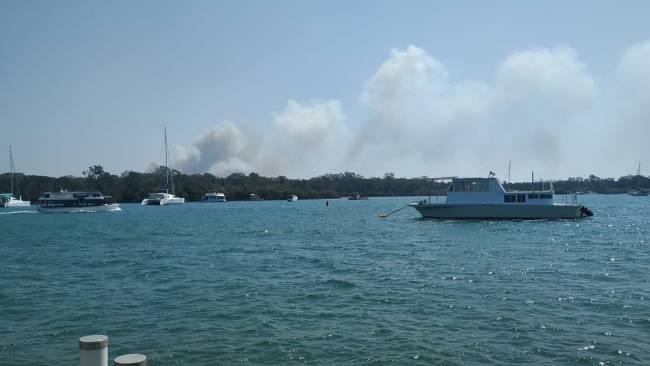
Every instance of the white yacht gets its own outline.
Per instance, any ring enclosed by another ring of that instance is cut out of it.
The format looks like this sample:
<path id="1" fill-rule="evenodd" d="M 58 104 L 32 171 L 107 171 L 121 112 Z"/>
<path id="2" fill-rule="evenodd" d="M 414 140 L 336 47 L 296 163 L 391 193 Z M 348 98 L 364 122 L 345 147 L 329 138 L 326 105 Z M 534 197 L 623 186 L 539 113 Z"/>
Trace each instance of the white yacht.
<path id="1" fill-rule="evenodd" d="M 294 195 L 292 195 L 287 198 L 288 203 L 289 202 L 299 201 L 297 200 L 299 200 L 298 196 Z"/>
<path id="2" fill-rule="evenodd" d="M 209 193 L 205 193 L 202 199 L 202 202 L 226 202 L 226 197 L 224 193 L 216 193 L 213 192 Z"/>
<path id="3" fill-rule="evenodd" d="M 23 201 L 20 193 L 18 199 L 15 198 L 14 193 L 14 180 L 15 168 L 14 164 L 12 150 L 12 146 L 9 147 L 10 153 L 10 158 L 11 180 L 11 193 L 4 193 L 0 194 L 0 207 L 27 207 L 31 205 L 30 201 Z"/>
<path id="4" fill-rule="evenodd" d="M 538 191 L 506 191 L 494 174 L 490 173 L 489 178 L 459 178 L 455 177 L 437 178 L 437 180 L 451 180 L 445 201 L 441 202 L 422 201 L 409 205 L 418 211 L 425 218 L 452 219 L 574 219 L 593 216 L 592 211 L 578 203 L 575 195 L 573 202 L 564 204 L 554 203 L 554 191 L 551 184 L 547 190 L 542 189 Z"/>
<path id="5" fill-rule="evenodd" d="M 169 193 L 169 189 L 165 188 L 156 193 L 149 194 L 147 198 L 143 199 L 141 205 L 158 205 L 160 206 L 178 204 L 185 204 L 185 198 L 175 196 L 175 193 L 173 179 L 173 175 L 171 171 L 168 166 L 168 148 L 166 130 L 165 126 L 164 133 L 165 163 L 165 172 L 166 178 L 165 187 L 170 187 L 170 178 L 171 180 L 171 193 Z"/>
<path id="6" fill-rule="evenodd" d="M 91 212 L 114 211 L 120 211 L 119 204 L 114 203 L 110 203 L 110 196 L 105 196 L 100 192 L 70 192 L 63 190 L 59 192 L 46 192 L 39 199 L 39 204 L 38 211 L 48 213 Z"/>
<path id="7" fill-rule="evenodd" d="M 253 193 L 249 194 L 249 200 L 254 201 L 259 201 L 264 199 L 262 198 L 260 198 L 257 194 Z"/>
<path id="8" fill-rule="evenodd" d="M 164 205 L 181 204 L 185 204 L 185 198 L 178 197 L 173 194 L 168 193 L 167 189 L 161 189 L 161 192 L 153 193 L 149 194 L 147 198 L 143 199 L 142 205 L 158 205 L 162 206 Z"/>

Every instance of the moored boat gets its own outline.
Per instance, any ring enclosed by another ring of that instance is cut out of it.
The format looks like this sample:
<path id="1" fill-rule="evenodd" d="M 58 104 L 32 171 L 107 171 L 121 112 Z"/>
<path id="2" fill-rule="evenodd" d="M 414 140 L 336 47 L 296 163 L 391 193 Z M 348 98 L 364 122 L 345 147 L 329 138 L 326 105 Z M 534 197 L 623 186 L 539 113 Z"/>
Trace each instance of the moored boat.
<path id="1" fill-rule="evenodd" d="M 165 165 L 165 173 L 166 179 L 165 184 L 165 188 L 160 189 L 160 191 L 155 193 L 151 193 L 140 203 L 143 205 L 154 205 L 159 206 L 179 204 L 185 204 L 185 199 L 181 197 L 177 197 L 175 194 L 173 179 L 173 175 L 168 166 L 168 148 L 166 131 L 165 127 L 164 132 Z M 171 179 L 171 189 L 172 193 L 169 193 L 170 181 Z"/>
<path id="2" fill-rule="evenodd" d="M 298 201 L 299 199 L 297 195 L 292 195 L 287 198 L 288 203 L 289 202 L 291 202 Z"/>
<path id="3" fill-rule="evenodd" d="M 39 199 L 39 205 L 37 209 L 40 212 L 59 212 L 63 213 L 68 212 L 91 212 L 114 211 L 120 211 L 119 204 L 114 203 L 110 203 L 110 196 L 105 196 L 100 192 L 69 192 L 63 190 L 59 192 L 46 192 Z"/>
<path id="4" fill-rule="evenodd" d="M 10 193 L 0 193 L 0 207 L 28 207 L 31 205 L 31 201 L 23 201 L 21 196 L 18 200 Z"/>
<path id="5" fill-rule="evenodd" d="M 577 204 L 577 198 L 571 203 L 560 204 L 554 202 L 554 191 L 551 184 L 548 190 L 542 189 L 538 191 L 506 191 L 499 181 L 492 174 L 487 178 L 441 178 L 451 181 L 445 202 L 437 203 L 422 201 L 410 204 L 425 218 L 452 219 L 574 219 L 593 216 L 592 211 L 581 205 Z"/>
<path id="6" fill-rule="evenodd" d="M 177 197 L 173 194 L 168 193 L 166 189 L 162 189 L 160 192 L 154 193 L 149 194 L 147 198 L 143 199 L 142 205 L 161 205 L 184 204 L 185 202 L 184 198 Z"/>
<path id="7" fill-rule="evenodd" d="M 209 193 L 205 193 L 202 198 L 202 202 L 226 202 L 226 197 L 224 193 L 218 193 L 213 192 Z"/>
<path id="8" fill-rule="evenodd" d="M 11 145 L 9 148 L 10 152 L 10 156 L 11 184 L 11 193 L 4 193 L 0 194 L 0 207 L 27 207 L 31 205 L 31 201 L 23 201 L 21 196 L 17 199 L 15 198 L 14 193 L 14 181 L 15 169 L 12 150 Z M 18 185 L 16 185 L 18 192 L 20 192 Z"/>
<path id="9" fill-rule="evenodd" d="M 358 193 L 354 193 L 354 194 L 348 196 L 348 200 L 366 200 L 369 198 L 366 196 L 364 196 Z"/>

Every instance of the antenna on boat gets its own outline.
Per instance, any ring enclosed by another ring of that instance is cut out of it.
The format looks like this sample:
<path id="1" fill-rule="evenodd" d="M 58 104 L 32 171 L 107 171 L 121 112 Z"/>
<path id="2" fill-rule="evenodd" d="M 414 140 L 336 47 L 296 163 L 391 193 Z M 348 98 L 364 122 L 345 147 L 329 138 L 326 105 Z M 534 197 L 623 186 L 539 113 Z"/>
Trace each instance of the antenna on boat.
<path id="1" fill-rule="evenodd" d="M 511 160 L 509 160 L 508 173 L 508 184 L 510 184 L 511 180 Z"/>
<path id="2" fill-rule="evenodd" d="M 531 171 L 531 190 L 534 191 L 534 171 Z"/>

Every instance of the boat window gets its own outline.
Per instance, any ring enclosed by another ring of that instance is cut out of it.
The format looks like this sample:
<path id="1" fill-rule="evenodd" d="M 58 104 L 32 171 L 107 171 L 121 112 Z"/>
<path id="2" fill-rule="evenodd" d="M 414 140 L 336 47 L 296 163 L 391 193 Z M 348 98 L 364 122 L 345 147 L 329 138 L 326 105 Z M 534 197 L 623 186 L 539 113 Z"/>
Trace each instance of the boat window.
<path id="1" fill-rule="evenodd" d="M 454 192 L 464 192 L 465 190 L 465 181 L 461 180 L 454 181 L 453 188 Z"/>
<path id="2" fill-rule="evenodd" d="M 488 190 L 488 182 L 485 180 L 479 180 L 475 181 L 470 181 L 470 191 L 473 192 L 487 192 Z"/>

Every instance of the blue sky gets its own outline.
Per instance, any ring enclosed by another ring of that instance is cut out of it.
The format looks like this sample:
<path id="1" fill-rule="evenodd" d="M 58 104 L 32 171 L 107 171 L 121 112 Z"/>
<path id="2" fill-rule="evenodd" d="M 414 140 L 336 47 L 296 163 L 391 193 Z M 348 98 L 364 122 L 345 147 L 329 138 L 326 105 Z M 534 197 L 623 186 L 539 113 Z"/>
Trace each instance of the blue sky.
<path id="1" fill-rule="evenodd" d="M 518 61 L 539 65 L 537 60 L 551 58 L 549 69 L 569 58 L 569 64 L 580 64 L 578 80 L 586 80 L 588 106 L 570 114 L 550 114 L 551 119 L 572 123 L 575 130 L 557 131 L 563 124 L 548 129 L 563 134 L 589 130 L 583 137 L 596 144 L 615 145 L 625 138 L 610 133 L 615 120 L 631 119 L 630 126 L 620 125 L 614 129 L 642 134 L 646 108 L 619 105 L 629 99 L 619 95 L 620 64 L 630 48 L 641 47 L 650 40 L 646 17 L 650 12 L 650 3 L 644 1 L 502 2 L 284 1 L 137 1 L 2 1 L 0 5 L 0 146 L 13 145 L 18 171 L 55 176 L 80 174 L 88 165 L 101 164 L 109 171 L 142 170 L 159 161 L 163 126 L 167 126 L 177 165 L 187 171 L 209 171 L 222 175 L 234 171 L 256 171 L 269 175 L 308 176 L 351 169 L 365 175 L 380 175 L 390 170 L 401 176 L 482 174 L 487 169 L 503 172 L 509 157 L 523 178 L 536 168 L 549 178 L 591 174 L 614 177 L 632 172 L 640 159 L 650 167 L 650 154 L 641 141 L 612 160 L 594 153 L 565 159 L 571 141 L 550 141 L 558 152 L 545 159 L 520 152 L 533 145 L 544 152 L 543 141 L 506 148 L 513 141 L 525 141 L 540 122 L 535 107 L 514 111 L 523 132 L 511 134 L 509 125 L 496 135 L 499 152 L 485 162 L 486 141 L 443 138 L 456 144 L 421 138 L 416 144 L 439 144 L 441 151 L 416 150 L 394 134 L 442 135 L 441 124 L 424 128 L 439 111 L 430 115 L 432 98 L 453 99 L 461 110 L 470 110 L 485 100 L 457 102 L 455 97 L 468 81 L 481 84 L 473 94 L 500 95 L 504 67 L 519 52 L 534 52 Z M 408 65 L 441 63 L 443 70 L 428 66 L 421 78 L 408 81 L 427 84 L 421 90 L 407 90 L 397 99 L 368 98 L 379 82 L 387 82 L 380 70 L 393 59 L 403 70 L 389 75 L 409 75 Z M 484 111 L 468 126 L 459 111 L 447 120 L 461 136 L 474 135 L 498 118 L 483 118 Z M 529 94 L 534 101 L 517 102 L 554 110 L 577 94 L 568 92 L 565 99 L 546 98 L 555 88 Z M 440 72 L 444 91 L 428 94 Z M 602 118 L 603 114 L 622 109 L 629 118 Z M 489 111 L 513 108 L 500 103 L 487 102 Z M 462 157 L 445 158 L 445 151 L 463 149 Z M 536 87 L 545 80 L 530 80 L 522 95 Z M 629 64 L 643 64 L 644 52 L 639 53 Z M 538 68 L 516 68 L 544 75 Z M 634 86 L 630 89 L 650 90 L 649 85 Z M 401 116 L 413 116 L 402 126 Z M 9 169 L 8 160 L 0 171 Z"/>

